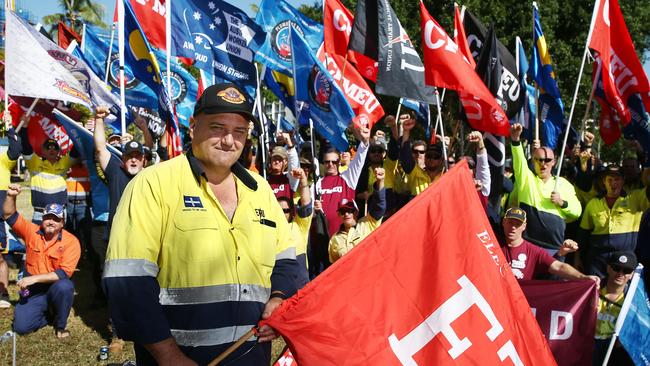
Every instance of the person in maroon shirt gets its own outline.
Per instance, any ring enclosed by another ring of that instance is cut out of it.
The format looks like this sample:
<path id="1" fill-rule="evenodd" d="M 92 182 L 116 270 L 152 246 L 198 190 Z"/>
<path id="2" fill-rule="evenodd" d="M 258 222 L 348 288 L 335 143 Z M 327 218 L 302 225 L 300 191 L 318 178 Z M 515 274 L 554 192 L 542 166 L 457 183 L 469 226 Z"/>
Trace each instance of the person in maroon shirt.
<path id="1" fill-rule="evenodd" d="M 525 280 L 538 279 L 542 276 L 550 274 L 566 279 L 587 279 L 595 281 L 598 287 L 600 282 L 600 278 L 596 276 L 589 276 L 582 273 L 570 265 L 555 259 L 543 249 L 523 239 L 523 233 L 526 228 L 526 212 L 517 207 L 514 207 L 507 210 L 502 222 L 504 231 L 505 243 L 501 248 L 506 259 L 512 270 L 514 276 L 519 280 Z M 577 250 L 578 244 L 572 240 L 568 239 L 564 242 L 558 253 L 563 256 L 573 251 Z"/>

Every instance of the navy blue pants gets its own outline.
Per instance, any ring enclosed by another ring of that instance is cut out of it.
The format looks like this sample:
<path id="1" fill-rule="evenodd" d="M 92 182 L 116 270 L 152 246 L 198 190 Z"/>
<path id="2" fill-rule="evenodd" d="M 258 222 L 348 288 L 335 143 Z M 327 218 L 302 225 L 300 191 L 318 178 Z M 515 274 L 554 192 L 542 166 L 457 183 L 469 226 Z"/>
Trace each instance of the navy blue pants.
<path id="1" fill-rule="evenodd" d="M 51 284 L 38 284 L 30 286 L 30 295 L 27 297 L 22 297 L 15 308 L 14 317 L 13 328 L 16 333 L 23 335 L 40 329 L 48 324 L 47 317 L 49 306 L 54 310 L 54 324 L 55 329 L 66 329 L 67 321 L 73 303 L 74 293 L 74 285 L 72 281 L 68 279 L 61 279 Z"/>

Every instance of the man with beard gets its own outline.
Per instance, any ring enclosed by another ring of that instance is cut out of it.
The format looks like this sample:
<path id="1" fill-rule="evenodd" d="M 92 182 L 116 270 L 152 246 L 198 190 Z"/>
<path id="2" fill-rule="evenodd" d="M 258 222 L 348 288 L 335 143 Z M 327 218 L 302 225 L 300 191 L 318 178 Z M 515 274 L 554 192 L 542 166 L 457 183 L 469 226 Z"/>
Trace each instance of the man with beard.
<path id="1" fill-rule="evenodd" d="M 16 212 L 16 197 L 22 192 L 19 184 L 10 184 L 7 190 L 7 195 L 3 207 L 4 219 L 25 242 L 26 249 L 25 274 L 17 283 L 21 290 L 21 298 L 15 309 L 13 327 L 14 331 L 19 334 L 26 334 L 37 330 L 48 324 L 46 317 L 49 308 L 53 308 L 55 314 L 54 325 L 56 338 L 67 338 L 71 334 L 66 330 L 67 320 L 73 303 L 74 293 L 74 284 L 70 279 L 76 268 L 81 252 L 79 241 L 71 234 L 63 229 L 64 223 L 64 207 L 56 202 L 45 205 L 40 225 L 33 224 Z"/>

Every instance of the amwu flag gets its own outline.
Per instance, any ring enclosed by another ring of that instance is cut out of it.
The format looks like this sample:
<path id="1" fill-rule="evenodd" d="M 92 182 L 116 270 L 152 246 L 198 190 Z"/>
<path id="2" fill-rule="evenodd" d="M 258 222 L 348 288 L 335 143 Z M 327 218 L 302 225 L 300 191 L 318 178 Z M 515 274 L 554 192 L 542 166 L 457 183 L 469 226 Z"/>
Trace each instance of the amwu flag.
<path id="1" fill-rule="evenodd" d="M 255 60 L 266 65 L 268 67 L 286 74 L 292 74 L 291 58 L 292 58 L 289 36 L 292 26 L 296 29 L 308 44 L 311 51 L 315 54 L 322 43 L 323 39 L 323 26 L 299 12 L 284 0 L 263 0 L 260 5 L 258 13 L 256 17 L 255 22 L 261 26 L 268 35 L 264 43 L 256 54 Z"/>
<path id="2" fill-rule="evenodd" d="M 290 29 L 290 39 L 294 81 L 296 110 L 298 115 L 297 120 L 303 123 L 311 118 L 315 129 L 319 134 L 330 142 L 339 151 L 347 150 L 349 144 L 345 135 L 345 130 L 350 124 L 355 116 L 343 93 L 325 67 L 310 49 L 307 43 L 297 30 Z"/>
<path id="3" fill-rule="evenodd" d="M 348 49 L 349 40 L 354 20 L 352 13 L 338 0 L 324 0 L 324 7 L 323 21 L 324 27 L 324 49 L 327 54 L 331 55 L 335 55 L 347 56 L 347 60 L 356 65 L 356 68 L 363 77 L 376 82 L 377 74 L 377 63 L 373 60 L 364 55 Z"/>
<path id="4" fill-rule="evenodd" d="M 379 0 L 373 1 L 359 0 L 356 7 L 355 20 L 349 42 L 349 48 L 379 62 L 375 91 L 379 94 L 410 98 L 431 103 L 435 101 L 433 89 L 425 85 L 424 66 L 408 35 L 402 27 L 397 16 L 387 0 Z"/>
<path id="5" fill-rule="evenodd" d="M 190 58 L 196 60 L 194 66 L 218 77 L 233 82 L 245 90 L 251 100 L 255 99 L 256 81 L 256 71 L 253 61 L 255 54 L 266 38 L 264 31 L 240 9 L 220 0 L 205 1 L 201 0 L 174 0 L 171 5 L 172 13 L 172 51 L 174 55 Z"/>
<path id="6" fill-rule="evenodd" d="M 503 364 L 526 365 L 555 365 L 553 357 L 524 297 L 501 252 L 476 194 L 473 179 L 466 162 L 458 164 L 437 182 L 413 200 L 392 219 L 378 228 L 349 253 L 284 303 L 266 322 L 280 333 L 288 343 L 299 365 L 340 365 L 344 359 L 346 365 L 492 365 Z"/>
<path id="7" fill-rule="evenodd" d="M 473 128 L 480 131 L 490 132 L 496 135 L 503 136 L 509 135 L 509 122 L 505 113 L 485 85 L 460 52 L 457 45 L 428 13 L 421 1 L 421 22 L 425 65 L 427 66 L 425 74 L 428 85 L 456 90 L 460 94 L 468 121 Z"/>

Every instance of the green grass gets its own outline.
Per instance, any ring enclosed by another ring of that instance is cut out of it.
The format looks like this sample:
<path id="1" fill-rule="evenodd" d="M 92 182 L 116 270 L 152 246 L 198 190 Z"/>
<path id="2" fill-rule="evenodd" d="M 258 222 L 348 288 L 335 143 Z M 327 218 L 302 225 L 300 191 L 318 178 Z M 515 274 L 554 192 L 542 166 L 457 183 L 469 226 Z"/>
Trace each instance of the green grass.
<path id="1" fill-rule="evenodd" d="M 117 355 L 111 355 L 107 361 L 97 361 L 100 347 L 110 343 L 110 334 L 108 322 L 108 309 L 104 307 L 93 307 L 95 291 L 90 262 L 82 258 L 72 279 L 75 284 L 75 297 L 72 311 L 68 320 L 68 329 L 71 333 L 71 337 L 62 341 L 55 337 L 53 327 L 49 325 L 32 334 L 17 337 L 17 365 L 37 366 L 44 365 L 107 365 L 116 364 L 120 365 L 127 360 L 135 360 L 132 342 L 127 342 L 121 354 Z M 30 192 L 25 188 L 18 198 L 18 211 L 31 219 L 32 211 L 29 201 Z M 11 324 L 13 317 L 13 307 L 9 309 L 0 309 L 0 335 L 11 329 Z M 0 366 L 10 366 L 12 359 L 12 345 L 11 341 L 4 343 L 0 343 Z M 18 300 L 18 288 L 15 284 L 17 273 L 17 269 L 11 269 L 10 274 L 10 284 L 9 288 L 11 302 L 15 304 Z M 277 359 L 285 343 L 280 339 L 273 342 L 273 360 Z"/>

